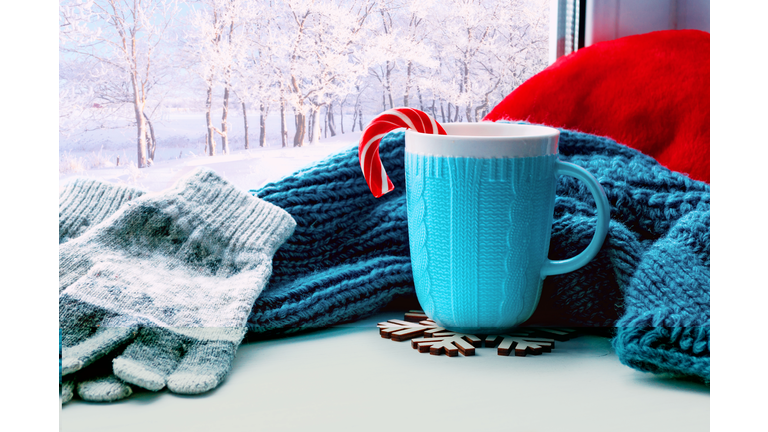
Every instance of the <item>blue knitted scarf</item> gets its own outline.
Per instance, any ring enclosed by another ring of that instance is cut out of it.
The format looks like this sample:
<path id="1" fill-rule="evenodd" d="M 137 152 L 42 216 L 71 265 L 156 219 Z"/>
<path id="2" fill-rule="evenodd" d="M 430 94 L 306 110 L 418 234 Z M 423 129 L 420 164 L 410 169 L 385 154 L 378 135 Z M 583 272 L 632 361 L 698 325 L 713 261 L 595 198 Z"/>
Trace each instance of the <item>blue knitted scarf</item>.
<path id="1" fill-rule="evenodd" d="M 559 145 L 560 159 L 586 168 L 601 182 L 611 205 L 611 221 L 608 235 L 599 255 L 586 266 L 574 272 L 546 278 L 539 306 L 526 325 L 546 325 L 615 328 L 613 345 L 622 363 L 640 370 L 709 381 L 710 325 L 709 310 L 709 225 L 710 197 L 709 186 L 664 168 L 653 159 L 607 138 L 562 130 Z M 392 132 L 381 141 L 380 156 L 396 189 L 378 200 L 371 195 L 360 169 L 356 146 L 251 192 L 289 212 L 298 223 L 294 234 L 274 256 L 272 278 L 254 306 L 248 322 L 250 331 L 264 335 L 275 335 L 327 326 L 366 317 L 380 310 L 397 297 L 415 298 L 409 253 L 404 174 L 404 133 Z M 566 259 L 584 249 L 591 238 L 596 223 L 594 200 L 582 182 L 563 175 L 558 182 L 549 258 Z"/>

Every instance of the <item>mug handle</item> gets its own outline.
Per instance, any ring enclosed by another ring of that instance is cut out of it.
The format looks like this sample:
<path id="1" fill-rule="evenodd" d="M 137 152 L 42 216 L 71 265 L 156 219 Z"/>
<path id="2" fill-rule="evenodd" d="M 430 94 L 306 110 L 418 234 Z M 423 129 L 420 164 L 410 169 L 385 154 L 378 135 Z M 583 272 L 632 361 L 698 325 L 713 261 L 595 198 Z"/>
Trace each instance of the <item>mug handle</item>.
<path id="1" fill-rule="evenodd" d="M 556 175 L 562 174 L 574 177 L 585 183 L 592 194 L 596 203 L 597 211 L 597 224 L 595 232 L 591 241 L 587 248 L 574 257 L 563 260 L 547 260 L 541 270 L 541 277 L 566 273 L 573 271 L 583 266 L 595 257 L 601 248 L 607 234 L 610 217 L 610 207 L 603 188 L 593 175 L 580 166 L 558 160 L 555 167 Z"/>

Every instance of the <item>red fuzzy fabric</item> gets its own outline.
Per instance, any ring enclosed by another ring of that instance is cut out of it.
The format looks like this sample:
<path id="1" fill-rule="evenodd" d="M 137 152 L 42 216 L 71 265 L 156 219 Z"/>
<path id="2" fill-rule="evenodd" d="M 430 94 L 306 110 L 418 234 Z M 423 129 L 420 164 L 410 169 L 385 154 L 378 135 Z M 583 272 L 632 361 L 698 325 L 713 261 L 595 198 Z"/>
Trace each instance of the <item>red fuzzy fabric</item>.
<path id="1" fill-rule="evenodd" d="M 598 43 L 561 58 L 549 67 L 525 82 L 512 92 L 487 115 L 484 120 L 521 120 L 609 137 L 653 157 L 666 167 L 687 174 L 693 179 L 710 182 L 710 132 L 710 33 L 695 30 L 672 30 L 654 32 Z"/>

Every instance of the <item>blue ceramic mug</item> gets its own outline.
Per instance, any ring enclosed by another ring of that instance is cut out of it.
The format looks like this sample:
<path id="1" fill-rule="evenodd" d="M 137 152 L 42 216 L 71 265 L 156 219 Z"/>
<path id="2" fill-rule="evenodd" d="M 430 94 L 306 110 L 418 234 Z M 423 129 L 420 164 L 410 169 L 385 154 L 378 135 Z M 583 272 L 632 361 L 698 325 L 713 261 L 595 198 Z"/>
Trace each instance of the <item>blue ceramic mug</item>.
<path id="1" fill-rule="evenodd" d="M 609 205 L 602 187 L 590 173 L 576 165 L 559 161 L 557 146 L 560 131 L 548 127 L 518 124 L 482 122 L 444 124 L 447 135 L 423 134 L 410 129 L 405 132 L 405 160 L 409 241 L 416 293 L 424 312 L 439 325 L 454 331 L 479 334 L 493 333 L 521 324 L 532 315 L 539 301 L 545 276 L 570 272 L 583 266 L 597 254 L 606 236 L 609 220 Z M 597 207 L 597 224 L 595 234 L 586 249 L 571 259 L 554 261 L 547 258 L 553 219 L 557 175 L 569 175 L 583 181 L 594 196 Z"/>

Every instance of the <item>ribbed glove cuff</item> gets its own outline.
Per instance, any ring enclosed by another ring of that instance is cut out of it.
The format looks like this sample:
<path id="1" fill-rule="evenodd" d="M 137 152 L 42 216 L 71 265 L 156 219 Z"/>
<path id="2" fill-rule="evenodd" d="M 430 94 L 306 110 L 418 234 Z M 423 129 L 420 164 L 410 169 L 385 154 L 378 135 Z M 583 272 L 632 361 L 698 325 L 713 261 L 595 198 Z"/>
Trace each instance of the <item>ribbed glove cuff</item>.
<path id="1" fill-rule="evenodd" d="M 59 244 L 79 236 L 85 231 L 113 214 L 126 202 L 141 196 L 146 192 L 131 187 L 106 183 L 97 180 L 80 178 L 70 183 L 60 193 L 59 212 Z"/>
<path id="2" fill-rule="evenodd" d="M 166 211 L 172 211 L 173 205 L 170 195 L 178 195 L 180 199 L 192 205 L 183 205 L 187 213 L 178 215 L 179 224 L 194 232 L 204 232 L 222 244 L 227 244 L 232 251 L 244 249 L 260 251 L 271 258 L 279 247 L 293 234 L 296 223 L 289 213 L 277 206 L 255 197 L 237 188 L 209 169 L 201 168 L 178 182 L 169 190 L 161 192 L 167 203 Z"/>

